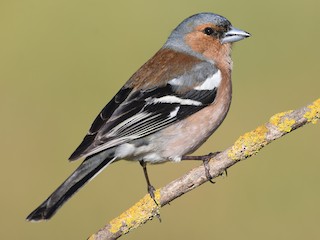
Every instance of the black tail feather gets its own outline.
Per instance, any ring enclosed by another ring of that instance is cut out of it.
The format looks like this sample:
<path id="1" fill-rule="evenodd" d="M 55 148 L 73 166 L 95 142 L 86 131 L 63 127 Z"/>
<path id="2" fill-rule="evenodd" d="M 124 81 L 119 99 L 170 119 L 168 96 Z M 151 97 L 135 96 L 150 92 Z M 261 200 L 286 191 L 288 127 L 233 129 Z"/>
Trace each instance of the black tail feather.
<path id="1" fill-rule="evenodd" d="M 68 178 L 68 179 L 61 184 L 41 205 L 28 215 L 27 220 L 30 221 L 37 221 L 46 220 L 50 219 L 63 204 L 77 191 L 85 184 L 96 175 L 105 167 L 109 165 L 113 160 L 106 152 L 102 152 L 90 158 L 85 159 L 81 164 Z"/>

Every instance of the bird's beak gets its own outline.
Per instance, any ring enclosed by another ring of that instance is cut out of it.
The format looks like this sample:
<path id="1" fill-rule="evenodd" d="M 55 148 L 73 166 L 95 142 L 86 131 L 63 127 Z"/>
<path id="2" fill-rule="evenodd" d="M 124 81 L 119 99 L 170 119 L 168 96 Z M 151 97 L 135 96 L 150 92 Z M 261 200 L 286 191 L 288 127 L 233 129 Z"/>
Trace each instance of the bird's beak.
<path id="1" fill-rule="evenodd" d="M 227 43 L 231 43 L 239 41 L 243 39 L 252 36 L 249 33 L 239 29 L 232 27 L 231 28 L 228 32 L 226 32 L 221 40 L 221 44 Z"/>

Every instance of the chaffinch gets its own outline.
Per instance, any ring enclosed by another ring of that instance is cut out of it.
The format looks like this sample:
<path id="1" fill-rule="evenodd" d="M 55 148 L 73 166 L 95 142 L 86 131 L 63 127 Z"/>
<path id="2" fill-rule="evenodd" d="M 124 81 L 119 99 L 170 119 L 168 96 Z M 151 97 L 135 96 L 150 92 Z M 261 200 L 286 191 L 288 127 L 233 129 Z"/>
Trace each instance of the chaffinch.
<path id="1" fill-rule="evenodd" d="M 187 18 L 174 29 L 161 49 L 136 72 L 132 76 L 105 107 L 101 111 L 94 121 L 88 133 L 79 146 L 70 157 L 71 161 L 81 158 L 85 158 L 78 168 L 35 210 L 28 216 L 26 220 L 36 221 L 48 219 L 81 187 L 111 163 L 123 159 L 131 161 L 139 161 L 143 167 L 150 195 L 154 198 L 152 186 L 147 175 L 146 163 L 159 163 L 167 161 L 179 162 L 183 159 L 188 159 L 187 155 L 193 152 L 208 139 L 211 134 L 216 130 L 225 118 L 230 106 L 232 93 L 231 80 L 232 61 L 231 56 L 231 47 L 232 43 L 251 36 L 247 32 L 234 28 L 228 20 L 222 16 L 211 13 L 200 13 Z"/>

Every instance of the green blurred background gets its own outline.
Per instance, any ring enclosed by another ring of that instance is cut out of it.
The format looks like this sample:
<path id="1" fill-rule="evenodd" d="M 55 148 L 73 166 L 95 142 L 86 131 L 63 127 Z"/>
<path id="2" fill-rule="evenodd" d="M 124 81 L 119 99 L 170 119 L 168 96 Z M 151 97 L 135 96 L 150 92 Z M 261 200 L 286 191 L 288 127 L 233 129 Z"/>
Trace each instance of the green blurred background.
<path id="1" fill-rule="evenodd" d="M 251 33 L 252 37 L 236 44 L 233 53 L 234 66 L 233 77 L 234 95 L 230 113 L 222 126 L 196 154 L 201 154 L 224 149 L 232 144 L 238 136 L 267 121 L 271 115 L 281 111 L 298 108 L 311 102 L 320 96 L 319 66 L 320 0 L 290 1 L 271 0 L 267 1 L 168 1 L 111 1 L 93 0 L 89 1 L 1 0 L 0 5 L 0 69 L 1 143 L 2 149 L 0 182 L 1 192 L 0 235 L 2 239 L 84 239 L 130 206 L 146 194 L 145 181 L 139 164 L 122 161 L 111 166 L 79 192 L 49 222 L 31 223 L 25 221 L 25 217 L 47 197 L 77 166 L 78 162 L 68 163 L 67 159 L 80 142 L 96 115 L 130 76 L 161 47 L 172 29 L 185 18 L 193 14 L 204 11 L 215 12 L 227 17 L 235 26 Z M 123 239 L 299 239 L 320 239 L 319 141 L 320 131 L 319 125 L 310 125 L 294 132 L 263 149 L 258 155 L 231 168 L 227 177 L 221 177 L 215 185 L 207 184 L 183 196 L 161 210 L 162 224 L 155 220 L 127 235 Z M 159 188 L 199 164 L 192 161 L 178 164 L 170 163 L 149 167 L 152 183 Z"/>

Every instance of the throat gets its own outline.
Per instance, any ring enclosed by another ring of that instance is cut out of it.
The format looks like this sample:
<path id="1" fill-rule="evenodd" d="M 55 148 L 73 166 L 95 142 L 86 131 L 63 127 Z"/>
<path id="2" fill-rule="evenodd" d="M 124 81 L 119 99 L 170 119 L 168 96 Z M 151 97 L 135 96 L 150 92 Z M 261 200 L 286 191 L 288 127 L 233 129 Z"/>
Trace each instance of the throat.
<path id="1" fill-rule="evenodd" d="M 213 60 L 215 64 L 221 71 L 230 76 L 232 71 L 233 63 L 231 57 L 231 49 L 232 51 L 231 44 L 229 43 L 227 43 L 222 45 L 220 44 L 216 44 L 215 47 L 211 48 L 208 49 L 204 54 L 208 59 Z"/>

